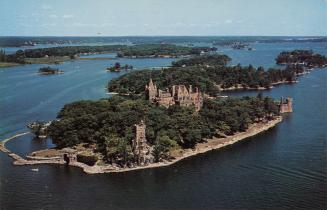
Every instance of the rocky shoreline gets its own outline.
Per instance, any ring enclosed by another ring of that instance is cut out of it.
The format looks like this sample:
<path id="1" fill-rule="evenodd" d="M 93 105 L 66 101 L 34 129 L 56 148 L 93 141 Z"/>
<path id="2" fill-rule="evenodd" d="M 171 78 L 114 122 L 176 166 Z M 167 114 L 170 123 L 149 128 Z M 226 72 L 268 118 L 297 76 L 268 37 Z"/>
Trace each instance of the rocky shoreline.
<path id="1" fill-rule="evenodd" d="M 88 174 L 109 173 L 125 172 L 129 171 L 160 167 L 167 166 L 171 165 L 179 161 L 192 156 L 221 148 L 227 146 L 256 135 L 269 129 L 275 126 L 282 121 L 282 117 L 280 116 L 272 120 L 267 122 L 261 123 L 257 123 L 250 125 L 247 131 L 234 134 L 225 138 L 217 138 L 209 139 L 202 143 L 198 143 L 194 149 L 181 149 L 174 152 L 172 160 L 157 163 L 153 163 L 148 165 L 143 166 L 139 166 L 132 168 L 123 168 L 115 167 L 111 165 L 98 165 L 90 166 L 86 164 L 79 162 L 75 161 L 70 163 L 69 166 L 73 166 L 77 167 L 82 168 L 84 172 Z M 67 163 L 61 159 L 56 158 L 40 159 L 25 159 L 13 153 L 5 148 L 5 143 L 20 136 L 27 134 L 26 132 L 22 134 L 18 134 L 12 137 L 0 142 L 0 151 L 4 152 L 9 156 L 14 159 L 13 165 L 26 165 L 49 164 L 61 164 L 63 165 Z"/>
<path id="2" fill-rule="evenodd" d="M 221 85 L 217 85 L 218 89 L 221 91 L 225 91 L 242 90 L 266 90 L 271 89 L 278 85 L 287 84 L 291 84 L 298 83 L 298 81 L 296 80 L 292 81 L 281 81 L 273 83 L 271 83 L 271 86 L 267 87 L 253 87 L 255 88 L 246 86 L 245 87 L 241 84 L 239 84 L 236 86 L 231 87 L 227 88 L 222 88 Z"/>

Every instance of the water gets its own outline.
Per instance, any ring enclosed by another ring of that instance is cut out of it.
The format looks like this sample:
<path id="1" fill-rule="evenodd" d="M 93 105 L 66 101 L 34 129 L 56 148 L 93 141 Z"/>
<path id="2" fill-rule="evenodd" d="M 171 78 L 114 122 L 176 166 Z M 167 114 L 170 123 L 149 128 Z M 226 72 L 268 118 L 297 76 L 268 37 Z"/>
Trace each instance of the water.
<path id="1" fill-rule="evenodd" d="M 40 172 L 32 172 L 30 166 L 13 166 L 9 157 L 0 152 L 0 207 L 10 209 L 181 209 L 327 209 L 327 203 L 327 106 L 327 69 L 320 69 L 300 78 L 300 83 L 293 85 L 284 85 L 262 93 L 278 98 L 282 96 L 290 96 L 294 98 L 294 113 L 286 115 L 284 121 L 274 128 L 248 140 L 226 148 L 189 158 L 169 167 L 115 174 L 87 175 L 77 168 L 61 166 L 46 165 L 38 166 Z M 105 72 L 105 68 L 118 61 L 123 64 L 130 64 L 137 68 L 168 65 L 173 59 L 118 59 L 120 60 L 81 61 L 69 62 L 56 66 L 66 72 L 62 75 L 42 76 L 36 73 L 40 65 L 29 65 L 0 70 L 0 117 L 0 140 L 26 130 L 25 123 L 39 119 L 45 120 L 52 119 L 65 103 L 83 99 L 96 99 L 108 96 L 105 90 L 107 81 L 122 74 Z M 266 67 L 273 66 L 276 53 L 282 50 L 297 48 L 312 48 L 326 55 L 327 49 L 315 43 L 291 44 L 283 44 L 261 44 L 255 47 L 255 51 L 226 51 L 235 61 L 247 65 L 249 61 L 255 66 L 263 65 Z M 31 134 L 8 142 L 8 149 L 24 156 L 28 152 L 52 146 L 51 142 L 32 140 Z M 258 91 L 233 91 L 225 94 L 238 96 L 247 95 L 256 95 Z"/>
<path id="2" fill-rule="evenodd" d="M 250 51 L 246 50 L 234 50 L 229 47 L 218 47 L 218 52 L 229 56 L 233 59 L 231 64 L 236 65 L 240 63 L 243 65 L 247 65 L 251 64 L 256 67 L 262 66 L 267 68 L 274 67 L 279 67 L 275 63 L 275 59 L 281 51 L 289 51 L 299 49 L 304 49 L 308 50 L 313 49 L 315 53 L 319 53 L 327 56 L 327 43 L 317 43 L 307 42 L 305 43 L 250 43 L 250 47 L 254 50 Z"/>

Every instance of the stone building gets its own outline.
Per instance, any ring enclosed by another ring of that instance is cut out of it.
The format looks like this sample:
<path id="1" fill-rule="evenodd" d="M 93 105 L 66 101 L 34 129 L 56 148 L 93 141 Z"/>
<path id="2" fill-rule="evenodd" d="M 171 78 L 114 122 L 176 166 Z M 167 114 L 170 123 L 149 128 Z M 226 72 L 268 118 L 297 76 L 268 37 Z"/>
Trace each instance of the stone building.
<path id="1" fill-rule="evenodd" d="M 140 165 L 145 165 L 153 162 L 152 149 L 153 148 L 149 146 L 147 141 L 146 138 L 146 126 L 143 120 L 138 124 L 135 124 L 135 137 L 132 142 L 132 146 L 133 152 L 134 155 L 137 160 L 137 163 Z"/>
<path id="2" fill-rule="evenodd" d="M 288 98 L 284 99 L 283 96 L 280 101 L 277 104 L 279 108 L 279 112 L 282 113 L 286 113 L 293 112 L 293 100 L 292 98 Z"/>
<path id="3" fill-rule="evenodd" d="M 173 85 L 170 89 L 162 90 L 158 88 L 157 87 L 153 82 L 151 78 L 148 84 L 145 88 L 147 100 L 148 100 L 153 103 L 167 107 L 168 107 L 175 104 L 177 105 L 184 106 L 194 106 L 197 112 L 198 111 L 200 110 L 203 104 L 203 94 L 199 91 L 197 87 L 193 90 L 191 84 L 188 88 L 184 85 Z"/>
<path id="4" fill-rule="evenodd" d="M 77 151 L 73 149 L 69 148 L 65 148 L 60 151 L 62 160 L 68 165 L 71 163 L 73 163 L 77 161 Z"/>

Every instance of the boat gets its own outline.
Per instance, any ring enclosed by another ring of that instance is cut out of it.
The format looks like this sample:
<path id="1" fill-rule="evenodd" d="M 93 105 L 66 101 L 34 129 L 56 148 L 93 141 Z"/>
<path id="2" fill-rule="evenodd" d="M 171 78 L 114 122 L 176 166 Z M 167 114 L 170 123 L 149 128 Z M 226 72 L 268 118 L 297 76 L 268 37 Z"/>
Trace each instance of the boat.
<path id="1" fill-rule="evenodd" d="M 31 171 L 38 172 L 40 170 L 37 168 L 32 168 Z"/>

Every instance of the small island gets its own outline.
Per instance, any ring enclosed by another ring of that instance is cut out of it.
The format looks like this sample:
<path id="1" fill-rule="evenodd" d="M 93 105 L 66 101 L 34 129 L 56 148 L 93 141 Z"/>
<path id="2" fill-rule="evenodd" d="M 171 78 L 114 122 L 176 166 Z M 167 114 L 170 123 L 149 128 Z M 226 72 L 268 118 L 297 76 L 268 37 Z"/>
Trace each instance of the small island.
<path id="1" fill-rule="evenodd" d="M 41 67 L 38 72 L 43 75 L 48 75 L 59 74 L 63 74 L 64 72 L 58 69 L 49 67 L 49 66 L 45 67 Z"/>
<path id="2" fill-rule="evenodd" d="M 231 45 L 232 49 L 239 50 L 245 49 L 249 49 L 249 44 L 241 42 L 235 42 Z"/>
<path id="3" fill-rule="evenodd" d="M 244 50 L 242 49 L 252 50 L 252 48 L 251 48 L 249 43 L 237 40 L 216 40 L 218 41 L 213 41 L 212 44 L 214 46 L 221 46 L 230 47 L 235 50 Z"/>
<path id="4" fill-rule="evenodd" d="M 276 63 L 282 65 L 297 65 L 306 67 L 310 69 L 314 68 L 323 67 L 327 67 L 327 57 L 319 54 L 314 54 L 313 51 L 309 50 L 295 50 L 293 51 L 285 51 L 280 53 L 276 59 Z"/>
<path id="5" fill-rule="evenodd" d="M 128 70 L 133 70 L 133 66 L 131 65 L 126 64 L 122 66 L 121 65 L 119 62 L 117 62 L 113 65 L 115 66 L 108 67 L 107 70 L 111 72 L 120 72 L 121 70 L 130 71 Z"/>

